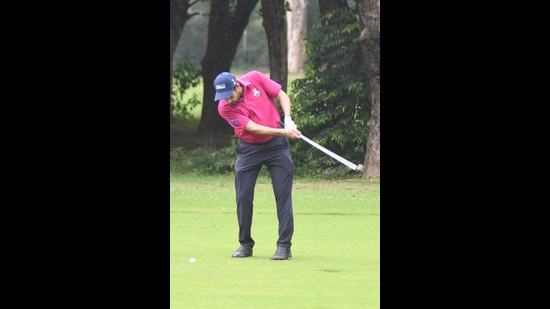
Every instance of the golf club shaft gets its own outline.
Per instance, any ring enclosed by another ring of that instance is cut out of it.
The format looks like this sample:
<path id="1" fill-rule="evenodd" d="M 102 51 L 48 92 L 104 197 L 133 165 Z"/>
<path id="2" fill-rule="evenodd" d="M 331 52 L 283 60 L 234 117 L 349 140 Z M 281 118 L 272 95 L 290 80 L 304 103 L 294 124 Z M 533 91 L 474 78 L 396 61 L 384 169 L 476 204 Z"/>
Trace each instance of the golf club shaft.
<path id="1" fill-rule="evenodd" d="M 356 171 L 360 171 L 363 170 L 362 165 L 357 165 L 342 157 L 338 155 L 324 147 L 319 144 L 308 138 L 302 134 L 300 134 L 300 138 L 309 144 L 336 160 L 345 165 L 349 168 Z M 284 129 L 284 123 L 281 121 L 279 121 L 279 123 Z"/>
<path id="2" fill-rule="evenodd" d="M 306 141 L 308 143 L 319 150 L 336 160 L 345 165 L 349 168 L 353 170 L 357 170 L 359 166 L 338 155 L 324 147 L 313 141 L 302 134 L 300 136 L 302 140 Z"/>

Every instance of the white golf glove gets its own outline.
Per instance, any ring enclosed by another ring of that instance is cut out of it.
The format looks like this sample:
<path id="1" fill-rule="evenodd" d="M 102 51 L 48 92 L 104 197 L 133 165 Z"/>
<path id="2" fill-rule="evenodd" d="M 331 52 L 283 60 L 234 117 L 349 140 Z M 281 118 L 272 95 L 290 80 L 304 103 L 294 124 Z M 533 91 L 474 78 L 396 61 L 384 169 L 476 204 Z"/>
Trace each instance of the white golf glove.
<path id="1" fill-rule="evenodd" d="M 290 116 L 286 116 L 284 119 L 284 128 L 289 130 L 296 129 L 297 129 L 297 127 L 294 122 Z"/>

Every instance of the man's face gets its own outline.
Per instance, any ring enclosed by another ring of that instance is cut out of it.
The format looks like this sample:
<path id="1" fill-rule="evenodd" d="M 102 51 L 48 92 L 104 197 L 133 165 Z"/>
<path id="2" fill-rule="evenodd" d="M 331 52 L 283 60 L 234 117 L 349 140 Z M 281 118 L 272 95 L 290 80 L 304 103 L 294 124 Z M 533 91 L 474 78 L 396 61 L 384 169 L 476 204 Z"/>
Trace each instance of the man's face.
<path id="1" fill-rule="evenodd" d="M 237 104 L 238 100 L 241 98 L 242 94 L 242 88 L 240 84 L 238 83 L 237 83 L 235 88 L 232 93 L 232 96 L 226 100 L 229 104 L 233 105 Z"/>

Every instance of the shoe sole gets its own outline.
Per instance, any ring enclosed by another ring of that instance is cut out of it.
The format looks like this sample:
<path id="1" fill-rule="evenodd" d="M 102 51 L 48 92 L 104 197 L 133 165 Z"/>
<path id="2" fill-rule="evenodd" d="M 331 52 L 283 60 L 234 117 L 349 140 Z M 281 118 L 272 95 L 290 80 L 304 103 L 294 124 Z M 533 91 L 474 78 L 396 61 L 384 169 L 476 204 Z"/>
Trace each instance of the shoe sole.
<path id="1" fill-rule="evenodd" d="M 289 260 L 293 258 L 291 256 L 287 258 L 274 258 L 272 257 L 269 259 L 274 260 Z"/>

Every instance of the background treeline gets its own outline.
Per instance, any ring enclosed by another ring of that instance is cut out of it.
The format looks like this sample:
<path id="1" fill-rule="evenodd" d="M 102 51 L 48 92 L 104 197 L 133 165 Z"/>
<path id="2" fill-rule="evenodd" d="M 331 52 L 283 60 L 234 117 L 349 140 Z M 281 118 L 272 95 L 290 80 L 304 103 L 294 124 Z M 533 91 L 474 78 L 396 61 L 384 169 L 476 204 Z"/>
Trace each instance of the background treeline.
<path id="1" fill-rule="evenodd" d="M 218 132 L 226 132 L 229 146 L 223 149 L 171 150 L 171 160 L 190 163 L 189 167 L 205 173 L 232 172 L 236 144 L 230 128 L 216 113 L 216 104 L 211 99 L 214 91 L 210 81 L 221 71 L 246 71 L 254 69 L 269 73 L 270 77 L 279 82 L 291 97 L 293 108 L 293 119 L 304 134 L 326 147 L 357 164 L 364 163 L 365 167 L 363 177 L 379 175 L 379 3 L 374 0 L 349 1 L 339 0 L 308 1 L 308 27 L 303 36 L 307 58 L 303 75 L 287 84 L 288 71 L 285 65 L 280 65 L 286 62 L 286 32 L 284 24 L 273 34 L 278 37 L 274 44 L 271 36 L 265 36 L 272 22 L 285 15 L 284 7 L 270 7 L 268 20 L 262 11 L 262 5 L 269 6 L 274 4 L 266 0 L 249 3 L 239 0 L 233 1 L 214 0 L 194 2 L 193 11 L 188 7 L 189 19 L 179 40 L 174 57 L 171 77 L 181 94 L 202 82 L 204 98 L 193 97 L 187 102 L 178 102 L 177 110 L 181 111 L 202 104 L 202 111 L 197 133 L 212 134 Z M 295 164 L 298 170 L 307 174 L 342 175 L 358 175 L 304 142 L 291 143 Z M 282 52 L 274 58 L 273 47 L 281 47 Z M 228 25 L 237 25 L 241 29 L 236 33 Z M 229 6 L 222 8 L 215 6 L 223 3 Z M 368 37 L 362 29 L 370 31 Z M 249 15 L 243 16 L 245 8 Z M 249 16 L 249 22 L 242 23 Z"/>
<path id="2" fill-rule="evenodd" d="M 267 42 L 265 30 L 262 25 L 261 4 L 259 1 L 250 17 L 248 25 L 239 44 L 232 68 L 237 71 L 245 71 L 251 68 L 269 68 L 269 59 Z M 190 13 L 200 13 L 187 21 L 185 25 L 182 36 L 177 45 L 172 65 L 174 70 L 178 63 L 184 60 L 186 56 L 191 56 L 190 64 L 194 67 L 200 68 L 200 62 L 206 50 L 206 36 L 208 24 L 208 19 L 207 12 L 209 11 L 210 1 L 201 1 L 193 5 L 189 10 Z M 312 29 L 315 22 L 320 16 L 319 5 L 317 1 L 307 1 L 307 27 L 308 31 Z"/>

